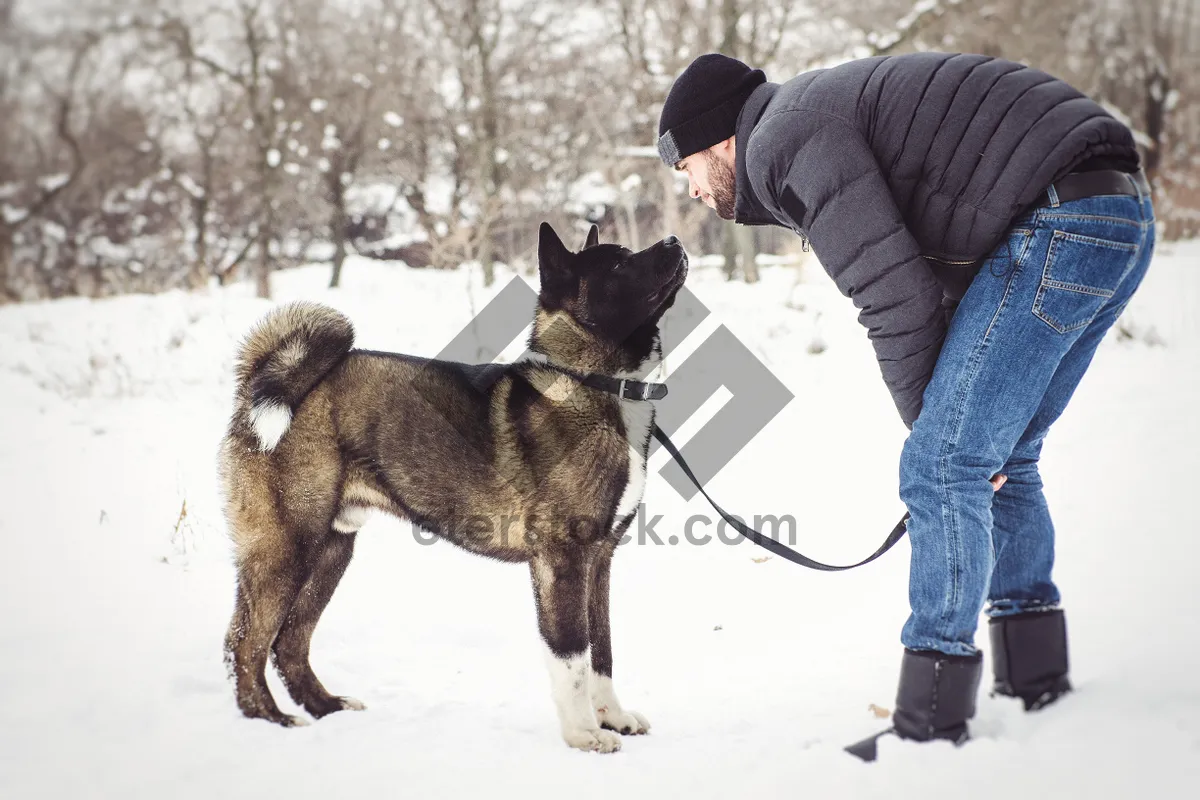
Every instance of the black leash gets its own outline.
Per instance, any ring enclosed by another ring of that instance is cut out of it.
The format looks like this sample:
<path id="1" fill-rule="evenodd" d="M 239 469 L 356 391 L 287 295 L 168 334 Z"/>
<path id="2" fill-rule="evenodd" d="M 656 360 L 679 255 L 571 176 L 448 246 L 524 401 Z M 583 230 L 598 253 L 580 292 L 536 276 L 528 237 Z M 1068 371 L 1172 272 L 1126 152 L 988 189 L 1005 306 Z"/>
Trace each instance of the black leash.
<path id="1" fill-rule="evenodd" d="M 686 475 L 725 521 L 742 535 L 757 545 L 789 561 L 811 569 L 823 571 L 843 571 L 862 566 L 875 560 L 892 548 L 906 533 L 907 514 L 894 528 L 880 547 L 870 556 L 855 564 L 843 566 L 828 565 L 809 558 L 795 551 L 783 544 L 760 533 L 734 518 L 715 503 L 705 490 L 678 450 L 659 426 L 655 423 L 654 436 L 680 466 Z"/>
<path id="2" fill-rule="evenodd" d="M 811 569 L 822 571 L 844 571 L 868 564 L 881 556 L 894 546 L 906 533 L 907 514 L 893 529 L 884 542 L 873 554 L 856 564 L 841 566 L 829 565 L 816 561 L 793 550 L 780 542 L 765 536 L 734 518 L 720 507 L 706 491 L 679 451 L 660 427 L 655 423 L 654 436 L 679 465 L 686 475 L 725 521 L 742 535 L 757 545 L 789 561 Z M 623 399 L 641 401 L 660 399 L 668 394 L 666 384 L 614 378 L 606 375 L 580 373 L 547 360 L 540 365 L 570 376 L 584 385 L 614 394 Z"/>

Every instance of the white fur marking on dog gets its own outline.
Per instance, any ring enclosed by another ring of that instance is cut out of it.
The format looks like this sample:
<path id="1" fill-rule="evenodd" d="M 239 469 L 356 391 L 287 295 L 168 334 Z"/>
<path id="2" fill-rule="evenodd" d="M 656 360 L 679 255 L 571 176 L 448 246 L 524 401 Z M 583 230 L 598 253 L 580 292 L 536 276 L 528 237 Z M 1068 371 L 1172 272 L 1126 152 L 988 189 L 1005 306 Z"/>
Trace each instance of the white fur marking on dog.
<path id="1" fill-rule="evenodd" d="M 590 676 L 591 698 L 599 722 L 610 726 L 620 733 L 628 729 L 631 734 L 642 734 L 649 731 L 650 725 L 646 719 L 636 712 L 624 710 L 615 694 L 612 678 L 592 671 Z"/>
<path id="2" fill-rule="evenodd" d="M 356 533 L 371 517 L 373 509 L 369 506 L 350 504 L 341 507 L 332 524 L 333 531 L 346 534 Z"/>
<path id="3" fill-rule="evenodd" d="M 292 419 L 292 413 L 289 407 L 279 401 L 267 400 L 254 405 L 251 409 L 249 416 L 249 421 L 260 443 L 261 449 L 268 452 L 274 449 L 288 429 Z"/>
<path id="4" fill-rule="evenodd" d="M 620 399 L 619 405 L 629 447 L 629 461 L 625 487 L 619 500 L 614 518 L 615 526 L 636 510 L 643 497 L 646 481 L 646 452 L 652 425 L 654 421 L 654 407 L 651 402 Z M 653 372 L 659 372 L 663 365 L 656 346 L 654 354 L 643 365 L 643 371 L 651 359 L 657 359 Z M 637 379 L 635 374 L 617 374 L 617 378 Z"/>
<path id="5" fill-rule="evenodd" d="M 608 731 L 601 730 L 592 705 L 589 685 L 591 657 L 589 648 L 580 654 L 564 658 L 557 657 L 543 641 L 546 660 L 551 677 L 552 695 L 559 717 L 563 737 L 567 744 L 578 749 L 605 752 L 611 752 L 620 749 L 620 737 Z"/>
<path id="6" fill-rule="evenodd" d="M 636 510 L 643 497 L 646 481 L 646 469 L 645 448 L 653 421 L 654 409 L 650 403 L 642 401 L 620 401 L 620 410 L 629 446 L 629 459 L 625 487 L 619 500 L 614 518 L 614 524 L 618 523 Z"/>
<path id="7" fill-rule="evenodd" d="M 620 704 L 616 697 L 611 677 L 601 675 L 593 670 L 590 674 L 590 688 L 592 701 L 598 714 L 620 708 Z"/>

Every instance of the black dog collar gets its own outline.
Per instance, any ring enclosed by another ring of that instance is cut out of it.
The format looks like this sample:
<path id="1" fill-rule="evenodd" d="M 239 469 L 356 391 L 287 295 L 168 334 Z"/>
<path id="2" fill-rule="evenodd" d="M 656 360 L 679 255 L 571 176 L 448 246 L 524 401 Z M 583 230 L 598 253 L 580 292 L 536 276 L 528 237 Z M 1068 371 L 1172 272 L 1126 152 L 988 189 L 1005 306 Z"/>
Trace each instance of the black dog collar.
<path id="1" fill-rule="evenodd" d="M 541 365 L 570 376 L 584 385 L 616 395 L 621 398 L 636 401 L 659 400 L 666 396 L 668 389 L 665 383 L 646 382 L 597 374 L 581 374 L 546 360 Z"/>

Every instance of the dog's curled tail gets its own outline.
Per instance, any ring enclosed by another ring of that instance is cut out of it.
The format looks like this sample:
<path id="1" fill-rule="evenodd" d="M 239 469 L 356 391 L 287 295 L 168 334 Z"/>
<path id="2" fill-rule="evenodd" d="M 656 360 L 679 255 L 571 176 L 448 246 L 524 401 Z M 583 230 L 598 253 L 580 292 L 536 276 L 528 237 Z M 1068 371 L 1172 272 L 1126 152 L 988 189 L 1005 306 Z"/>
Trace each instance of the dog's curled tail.
<path id="1" fill-rule="evenodd" d="M 238 350 L 236 367 L 237 389 L 233 426 L 252 433 L 262 451 L 272 451 L 290 427 L 293 414 L 313 387 L 344 358 L 353 346 L 354 332 L 351 323 L 344 315 L 324 305 L 301 301 L 282 306 L 270 312 L 251 329 Z"/>

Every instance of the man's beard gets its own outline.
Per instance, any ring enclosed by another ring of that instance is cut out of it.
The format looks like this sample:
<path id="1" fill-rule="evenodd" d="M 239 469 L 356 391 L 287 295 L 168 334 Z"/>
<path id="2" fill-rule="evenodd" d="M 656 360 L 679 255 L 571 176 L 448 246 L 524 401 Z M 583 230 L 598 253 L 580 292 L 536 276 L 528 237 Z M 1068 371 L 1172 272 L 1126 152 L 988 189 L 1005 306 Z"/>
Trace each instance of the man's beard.
<path id="1" fill-rule="evenodd" d="M 736 192 L 736 176 L 733 168 L 724 161 L 715 156 L 711 151 L 705 151 L 705 159 L 711 191 L 710 194 L 716 206 L 715 210 L 722 219 L 729 220 L 735 220 Z"/>

